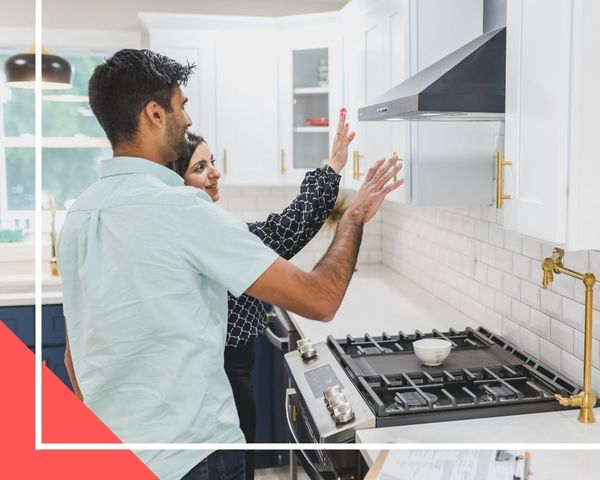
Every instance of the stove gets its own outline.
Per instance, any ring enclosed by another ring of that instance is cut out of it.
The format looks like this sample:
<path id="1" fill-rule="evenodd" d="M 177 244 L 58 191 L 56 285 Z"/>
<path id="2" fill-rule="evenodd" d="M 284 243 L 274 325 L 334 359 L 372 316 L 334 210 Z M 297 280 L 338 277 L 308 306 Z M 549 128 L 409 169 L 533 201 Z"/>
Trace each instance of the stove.
<path id="1" fill-rule="evenodd" d="M 565 409 L 554 399 L 554 394 L 571 395 L 581 391 L 580 387 L 502 338 L 480 327 L 475 329 L 405 333 L 401 331 L 391 336 L 384 332 L 381 336 L 347 337 L 343 339 L 328 337 L 327 341 L 313 345 L 305 339 L 300 350 L 285 355 L 286 362 L 297 397 L 296 402 L 312 441 L 323 443 L 353 441 L 358 429 L 542 412 Z M 452 352 L 442 365 L 435 367 L 422 365 L 413 352 L 413 342 L 425 338 L 440 338 L 452 342 Z"/>

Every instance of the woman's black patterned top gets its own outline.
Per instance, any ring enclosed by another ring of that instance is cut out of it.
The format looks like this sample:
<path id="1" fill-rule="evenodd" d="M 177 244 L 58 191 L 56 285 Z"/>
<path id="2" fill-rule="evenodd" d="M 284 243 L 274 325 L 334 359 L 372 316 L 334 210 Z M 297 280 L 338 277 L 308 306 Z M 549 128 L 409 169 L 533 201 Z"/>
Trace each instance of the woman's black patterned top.
<path id="1" fill-rule="evenodd" d="M 328 165 L 307 173 L 300 187 L 300 193 L 287 208 L 280 213 L 270 213 L 266 221 L 248 224 L 249 230 L 258 237 L 269 247 L 285 259 L 290 259 L 304 247 L 316 235 L 331 212 L 336 201 L 341 177 Z M 263 333 L 266 326 L 266 313 L 261 301 L 246 295 L 235 297 L 228 293 L 228 322 L 227 345 L 235 347 L 243 345 Z"/>

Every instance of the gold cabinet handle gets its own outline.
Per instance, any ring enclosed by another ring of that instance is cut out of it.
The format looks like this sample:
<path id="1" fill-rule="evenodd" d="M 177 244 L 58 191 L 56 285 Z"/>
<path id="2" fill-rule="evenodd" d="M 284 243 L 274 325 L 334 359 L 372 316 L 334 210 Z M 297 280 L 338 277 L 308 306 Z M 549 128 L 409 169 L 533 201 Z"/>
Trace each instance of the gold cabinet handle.
<path id="1" fill-rule="evenodd" d="M 281 174 L 284 175 L 285 175 L 286 170 L 285 161 L 286 157 L 286 153 L 284 149 L 281 149 Z"/>
<path id="2" fill-rule="evenodd" d="M 354 152 L 353 150 L 353 179 L 355 180 L 359 180 L 361 176 L 365 175 L 364 174 L 360 172 L 360 159 L 365 157 L 363 156 L 365 155 L 361 155 L 360 152 L 355 150 Z"/>
<path id="3" fill-rule="evenodd" d="M 512 165 L 512 161 L 505 161 L 502 152 L 497 152 L 496 157 L 496 169 L 497 185 L 496 206 L 498 209 L 503 208 L 503 200 L 511 199 L 511 194 L 503 194 L 503 167 Z"/>
<path id="4" fill-rule="evenodd" d="M 393 178 L 393 182 L 397 182 L 398 178 L 397 179 L 397 174 L 398 173 L 394 174 Z M 403 159 L 399 157 L 398 158 L 398 162 L 403 162 Z"/>
<path id="5" fill-rule="evenodd" d="M 228 170 L 227 153 L 227 149 L 224 149 L 223 152 L 223 174 L 227 176 Z"/>

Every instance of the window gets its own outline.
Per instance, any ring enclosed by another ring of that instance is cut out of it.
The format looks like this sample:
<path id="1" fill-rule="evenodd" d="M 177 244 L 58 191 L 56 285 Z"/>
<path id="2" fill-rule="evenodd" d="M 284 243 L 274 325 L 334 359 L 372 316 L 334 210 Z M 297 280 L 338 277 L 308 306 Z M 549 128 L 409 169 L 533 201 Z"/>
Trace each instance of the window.
<path id="1" fill-rule="evenodd" d="M 43 208 L 47 210 L 47 199 L 50 194 L 56 195 L 58 210 L 64 211 L 77 196 L 98 178 L 100 159 L 111 157 L 112 151 L 103 131 L 91 111 L 87 97 L 88 81 L 96 65 L 103 62 L 109 52 L 69 52 L 53 49 L 52 53 L 59 54 L 69 61 L 73 69 L 73 88 L 69 90 L 43 91 L 42 100 L 42 172 Z M 3 129 L 3 137 L 0 132 L 0 221 L 0 228 L 20 228 L 26 231 L 32 231 L 35 205 L 35 171 L 34 152 L 35 136 L 34 91 L 5 87 L 3 69 L 0 70 L 0 125 Z M 0 49 L 0 66 L 15 52 Z"/>

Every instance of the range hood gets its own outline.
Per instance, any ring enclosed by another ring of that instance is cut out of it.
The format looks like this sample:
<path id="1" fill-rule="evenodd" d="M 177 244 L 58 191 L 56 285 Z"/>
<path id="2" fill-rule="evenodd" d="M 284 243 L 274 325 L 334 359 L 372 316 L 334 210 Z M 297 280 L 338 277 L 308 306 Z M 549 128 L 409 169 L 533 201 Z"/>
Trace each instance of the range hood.
<path id="1" fill-rule="evenodd" d="M 358 117 L 359 121 L 402 120 L 423 120 L 494 121 L 503 120 L 505 108 L 506 27 L 487 32 L 378 97 L 369 105 L 359 108 Z"/>

